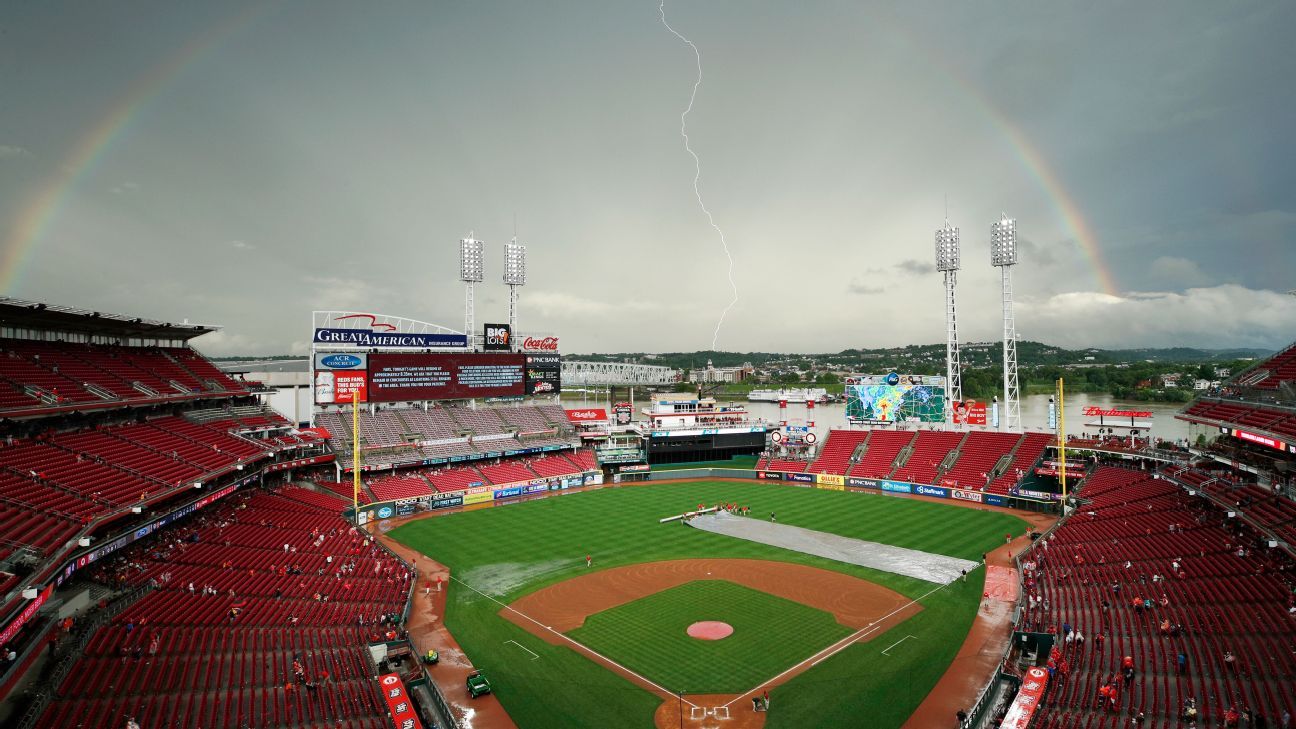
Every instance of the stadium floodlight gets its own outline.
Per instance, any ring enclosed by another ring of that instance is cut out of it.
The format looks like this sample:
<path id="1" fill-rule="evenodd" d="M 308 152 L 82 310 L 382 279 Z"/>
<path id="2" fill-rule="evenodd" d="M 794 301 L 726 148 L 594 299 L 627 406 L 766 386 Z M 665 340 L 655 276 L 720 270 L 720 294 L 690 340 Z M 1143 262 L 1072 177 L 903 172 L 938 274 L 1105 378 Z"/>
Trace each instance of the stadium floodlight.
<path id="1" fill-rule="evenodd" d="M 521 286 L 526 284 L 526 246 L 517 242 L 517 238 L 515 237 L 506 245 L 505 258 L 505 271 L 503 280 L 505 284 L 512 286 Z"/>
<path id="2" fill-rule="evenodd" d="M 945 308 L 947 328 L 947 373 L 945 382 L 946 422 L 950 422 L 955 403 L 962 402 L 961 381 L 961 365 L 958 345 L 955 291 L 957 275 L 960 264 L 960 236 L 958 228 L 950 226 L 947 219 L 944 226 L 935 232 L 936 269 L 943 273 L 945 288 Z"/>
<path id="3" fill-rule="evenodd" d="M 1008 218 L 1005 214 L 999 221 L 992 224 L 991 237 L 991 253 L 992 265 L 997 267 L 1017 264 L 1017 237 L 1014 219 Z"/>
<path id="4" fill-rule="evenodd" d="M 471 231 L 469 237 L 461 240 L 461 280 L 466 283 L 482 282 L 484 270 L 483 254 L 484 242 L 473 238 Z"/>
<path id="5" fill-rule="evenodd" d="M 469 238 L 461 239 L 461 279 L 465 284 L 465 334 L 469 339 L 469 343 L 474 335 L 473 327 L 474 315 L 474 284 L 483 281 L 484 267 L 483 257 L 484 241 L 476 240 L 470 230 Z"/>
<path id="6" fill-rule="evenodd" d="M 1003 378 L 1004 406 L 1003 429 L 1013 432 L 1021 432 L 1020 398 L 1018 374 L 1017 341 L 1012 290 L 1011 268 L 1018 262 L 1017 235 L 1015 221 L 1005 214 L 991 226 L 991 263 L 1001 269 L 1001 288 L 1003 319 Z"/>
<path id="7" fill-rule="evenodd" d="M 509 288 L 510 331 L 516 336 L 517 331 L 518 287 L 526 285 L 526 246 L 517 242 L 516 236 L 506 245 L 504 282 Z"/>
<path id="8" fill-rule="evenodd" d="M 938 271 L 943 272 L 960 270 L 960 237 L 959 228 L 951 227 L 947 220 L 944 227 L 936 231 L 935 236 L 936 266 Z"/>

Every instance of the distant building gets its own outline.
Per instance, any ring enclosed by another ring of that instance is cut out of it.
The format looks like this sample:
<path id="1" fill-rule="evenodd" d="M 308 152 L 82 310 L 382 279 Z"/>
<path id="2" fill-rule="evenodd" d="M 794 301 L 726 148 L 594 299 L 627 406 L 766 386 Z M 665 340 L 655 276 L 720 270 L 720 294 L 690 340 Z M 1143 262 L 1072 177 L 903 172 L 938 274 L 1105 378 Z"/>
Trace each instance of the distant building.
<path id="1" fill-rule="evenodd" d="M 742 382 L 753 376 L 754 368 L 750 362 L 738 367 L 715 368 L 711 360 L 708 360 L 705 368 L 691 370 L 689 376 L 689 381 L 695 383 L 733 383 Z"/>

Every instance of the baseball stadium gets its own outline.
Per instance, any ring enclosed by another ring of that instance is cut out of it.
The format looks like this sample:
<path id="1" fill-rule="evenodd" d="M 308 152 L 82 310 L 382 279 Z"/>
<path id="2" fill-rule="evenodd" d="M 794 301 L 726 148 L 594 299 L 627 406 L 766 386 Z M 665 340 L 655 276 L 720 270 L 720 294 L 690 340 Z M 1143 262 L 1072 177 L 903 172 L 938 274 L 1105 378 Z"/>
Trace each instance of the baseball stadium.
<path id="1" fill-rule="evenodd" d="M 843 377 L 844 406 L 831 414 L 813 395 L 777 394 L 777 416 L 719 398 L 668 367 L 583 361 L 563 356 L 558 333 L 517 329 L 518 287 L 525 285 L 526 246 L 507 245 L 508 323 L 474 323 L 474 286 L 483 282 L 483 243 L 470 237 L 459 243 L 465 302 L 463 329 L 378 312 L 313 311 L 309 356 L 292 362 L 213 362 L 196 347 L 218 327 L 83 310 L 53 303 L 0 298 L 0 481 L 5 527 L 0 542 L 0 639 L 6 727 L 458 727 L 463 729 L 845 727 L 1174 727 L 1277 723 L 1292 707 L 1296 668 L 1293 466 L 1296 462 L 1296 343 L 1230 378 L 1172 415 L 1200 439 L 1161 439 L 1152 412 L 1089 407 L 1068 416 L 1064 379 L 1049 402 L 1047 422 L 1029 428 L 1022 417 L 1013 332 L 1003 339 L 1003 396 L 982 404 L 962 397 L 952 286 L 945 376 L 911 375 L 885 369 Z M 938 270 L 958 269 L 958 231 L 947 226 L 935 234 Z M 1013 220 L 995 223 L 999 266 L 1015 264 Z"/>

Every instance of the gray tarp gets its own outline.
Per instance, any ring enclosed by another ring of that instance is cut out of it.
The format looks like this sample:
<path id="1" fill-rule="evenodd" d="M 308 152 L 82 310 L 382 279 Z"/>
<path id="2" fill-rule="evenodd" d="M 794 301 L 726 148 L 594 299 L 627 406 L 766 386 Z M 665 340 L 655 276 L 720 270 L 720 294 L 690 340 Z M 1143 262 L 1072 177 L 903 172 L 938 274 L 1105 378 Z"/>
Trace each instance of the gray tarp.
<path id="1" fill-rule="evenodd" d="M 971 570 L 980 564 L 972 561 L 845 537 L 799 527 L 769 522 L 759 518 L 736 516 L 722 511 L 717 514 L 695 517 L 687 522 L 690 526 L 706 531 L 902 575 L 939 584 L 949 584 L 960 577 L 960 570 Z"/>

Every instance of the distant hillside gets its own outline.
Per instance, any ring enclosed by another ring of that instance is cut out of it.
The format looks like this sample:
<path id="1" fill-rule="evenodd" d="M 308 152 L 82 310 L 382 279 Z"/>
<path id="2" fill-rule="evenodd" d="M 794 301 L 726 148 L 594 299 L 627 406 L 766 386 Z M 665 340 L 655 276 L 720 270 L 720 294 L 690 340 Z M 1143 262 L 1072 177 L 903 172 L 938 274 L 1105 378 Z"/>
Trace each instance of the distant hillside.
<path id="1" fill-rule="evenodd" d="M 733 352 L 711 351 L 657 353 L 567 354 L 567 358 L 591 361 L 626 362 L 661 365 L 681 369 L 703 368 L 709 359 L 716 367 L 730 367 L 750 363 L 757 367 L 795 365 L 804 368 L 815 365 L 861 372 L 903 371 L 922 374 L 943 372 L 946 346 L 942 343 L 878 349 L 852 349 L 834 353 L 810 354 L 789 354 L 766 352 Z M 1023 367 L 1087 364 L 1131 364 L 1143 362 L 1197 364 L 1207 362 L 1233 362 L 1238 360 L 1261 359 L 1272 354 L 1272 350 L 1254 349 L 1205 349 L 1185 348 L 1104 350 L 1095 348 L 1071 350 L 1031 341 L 1021 341 L 1018 345 L 1019 364 Z M 1002 360 L 1001 342 L 971 342 L 961 345 L 960 352 L 965 367 L 991 367 Z"/>

